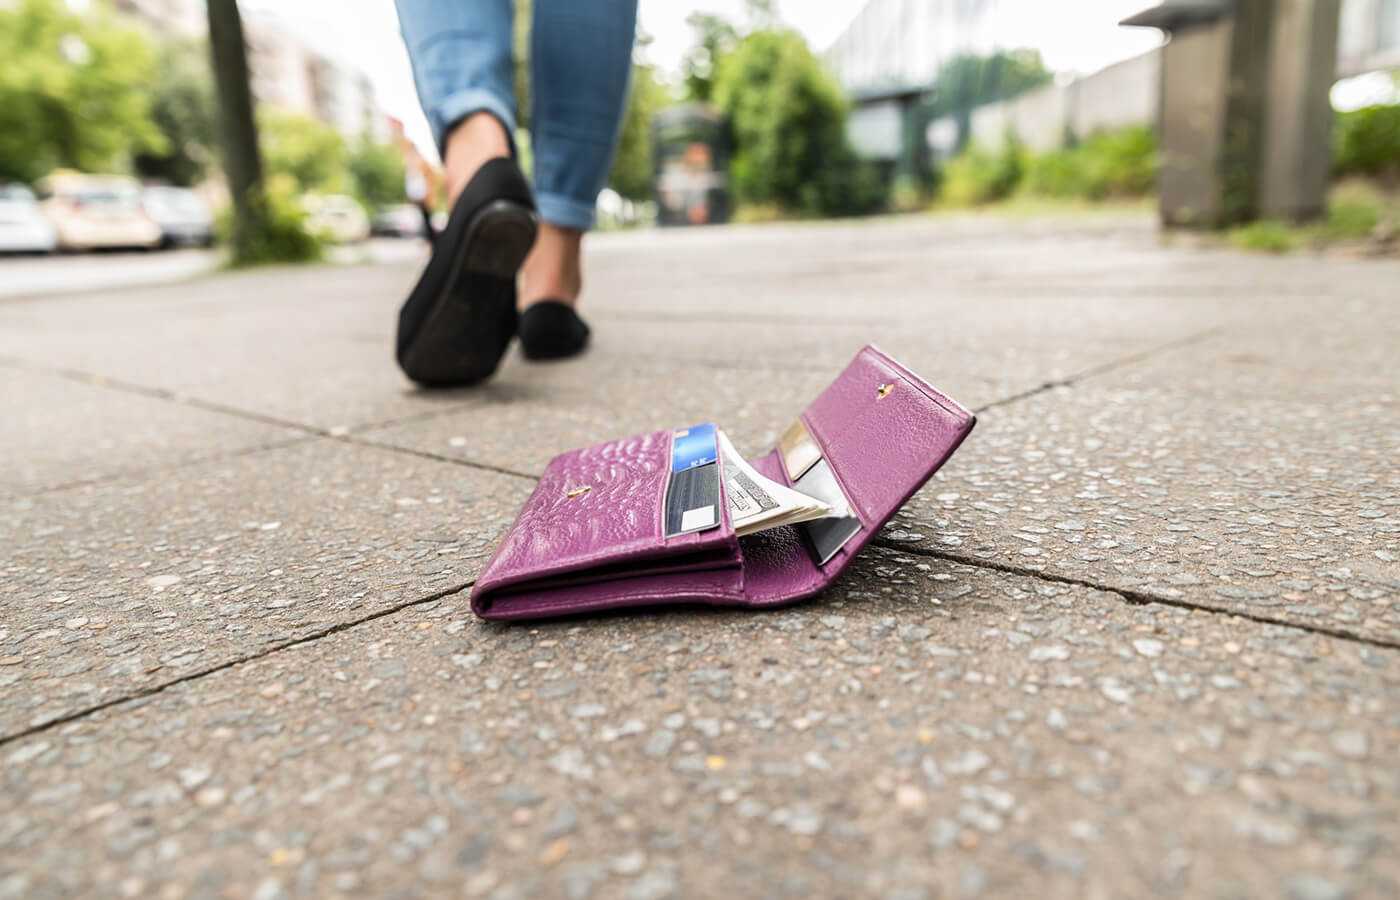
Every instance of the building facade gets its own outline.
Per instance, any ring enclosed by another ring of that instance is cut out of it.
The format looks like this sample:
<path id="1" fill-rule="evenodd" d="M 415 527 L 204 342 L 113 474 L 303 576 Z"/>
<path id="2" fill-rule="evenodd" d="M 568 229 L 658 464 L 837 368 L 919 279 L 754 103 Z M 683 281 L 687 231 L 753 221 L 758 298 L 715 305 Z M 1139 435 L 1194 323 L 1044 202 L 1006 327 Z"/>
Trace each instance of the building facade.
<path id="1" fill-rule="evenodd" d="M 1338 75 L 1352 75 L 1380 69 L 1400 69 L 1400 0 L 1344 0 L 1341 15 L 1341 31 L 1338 52 Z"/>
<path id="2" fill-rule="evenodd" d="M 258 103 L 324 121 L 352 140 L 368 133 L 380 141 L 390 138 L 386 117 L 376 107 L 372 85 L 364 73 L 311 49 L 272 15 L 250 10 L 243 15 L 252 90 Z M 113 8 L 154 33 L 201 37 L 208 32 L 205 0 L 112 0 Z"/>

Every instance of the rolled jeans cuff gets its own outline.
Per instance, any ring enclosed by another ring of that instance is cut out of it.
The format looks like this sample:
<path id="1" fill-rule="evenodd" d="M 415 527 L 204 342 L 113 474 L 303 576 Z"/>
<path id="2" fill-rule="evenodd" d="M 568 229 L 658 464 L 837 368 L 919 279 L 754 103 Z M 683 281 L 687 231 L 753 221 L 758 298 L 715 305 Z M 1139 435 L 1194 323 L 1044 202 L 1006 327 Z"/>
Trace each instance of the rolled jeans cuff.
<path id="1" fill-rule="evenodd" d="M 596 208 L 596 199 L 592 202 L 585 202 L 558 194 L 540 193 L 536 195 L 537 208 L 540 216 L 544 221 L 556 226 L 586 231 L 592 228 L 595 220 Z"/>
<path id="2" fill-rule="evenodd" d="M 488 91 L 480 89 L 469 89 L 451 94 L 433 106 L 431 123 L 439 152 L 445 159 L 445 142 L 453 126 L 474 113 L 483 111 L 492 114 L 503 124 L 510 145 L 512 156 L 517 156 L 514 135 L 516 126 L 514 116 L 508 104 Z"/>

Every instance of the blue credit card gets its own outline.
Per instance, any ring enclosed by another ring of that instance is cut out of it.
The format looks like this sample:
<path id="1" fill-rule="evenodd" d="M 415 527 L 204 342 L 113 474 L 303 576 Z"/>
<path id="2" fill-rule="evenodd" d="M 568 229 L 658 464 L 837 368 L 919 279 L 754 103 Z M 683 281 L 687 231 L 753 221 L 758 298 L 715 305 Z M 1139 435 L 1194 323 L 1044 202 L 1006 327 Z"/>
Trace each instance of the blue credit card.
<path id="1" fill-rule="evenodd" d="M 679 472 L 717 462 L 717 451 L 716 428 L 714 424 L 706 424 L 673 432 L 672 472 Z"/>

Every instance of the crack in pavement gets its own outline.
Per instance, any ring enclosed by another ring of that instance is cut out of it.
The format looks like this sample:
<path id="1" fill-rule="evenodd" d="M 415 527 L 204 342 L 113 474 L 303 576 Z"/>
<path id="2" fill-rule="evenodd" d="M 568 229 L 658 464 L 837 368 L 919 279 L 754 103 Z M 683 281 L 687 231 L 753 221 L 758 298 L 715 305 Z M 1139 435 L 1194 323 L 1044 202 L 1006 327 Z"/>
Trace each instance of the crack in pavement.
<path id="1" fill-rule="evenodd" d="M 314 642 L 329 636 L 397 613 L 412 607 L 424 605 L 462 592 L 475 584 L 474 580 L 373 612 L 357 619 L 334 623 L 293 639 L 272 644 L 259 651 L 225 660 L 217 664 L 187 673 L 179 677 L 55 717 L 8 735 L 0 735 L 0 747 L 5 745 L 113 707 L 159 694 L 172 687 L 258 660 L 287 649 Z"/>
<path id="2" fill-rule="evenodd" d="M 468 403 L 449 409 L 429 411 L 346 428 L 323 428 L 198 398 L 173 391 L 63 367 L 52 367 L 13 357 L 0 357 L 0 365 L 27 372 L 61 378 L 95 388 L 112 390 L 302 433 L 304 438 L 264 444 L 212 456 L 189 459 L 163 466 L 118 472 L 96 478 L 49 486 L 20 493 L 25 496 L 47 493 L 135 475 L 149 475 L 178 470 L 214 460 L 291 446 L 313 439 L 329 439 L 352 445 L 390 451 L 516 477 L 538 480 L 538 476 L 468 459 L 445 456 L 389 443 L 360 438 L 357 434 L 457 413 L 473 407 Z"/>
<path id="3" fill-rule="evenodd" d="M 1128 587 L 1106 585 L 1088 579 L 1048 572 L 997 560 L 950 552 L 926 549 L 878 537 L 871 541 L 871 546 L 912 555 L 951 562 L 1049 582 L 1088 588 L 1118 596 L 1131 605 L 1162 605 L 1199 612 L 1233 616 L 1260 624 L 1283 627 L 1385 649 L 1400 650 L 1400 642 L 1333 628 L 1277 618 L 1253 612 L 1192 602 L 1188 599 L 1170 598 Z"/>
<path id="4" fill-rule="evenodd" d="M 212 454 L 192 457 L 170 464 L 121 470 L 101 475 L 0 494 L 0 499 L 16 499 L 22 497 L 33 497 L 80 488 L 106 484 L 130 477 L 141 478 L 200 465 L 252 456 L 264 452 L 284 449 L 317 440 L 317 436 L 303 436 L 284 440 L 244 447 Z"/>
<path id="5" fill-rule="evenodd" d="M 1049 380 L 1040 385 L 998 400 L 990 401 L 972 411 L 979 414 L 985 411 L 1013 404 L 1061 387 L 1070 387 L 1081 382 L 1145 360 L 1162 353 L 1201 343 L 1224 332 L 1224 326 L 1216 326 L 1175 339 L 1080 371 L 1060 379 Z"/>

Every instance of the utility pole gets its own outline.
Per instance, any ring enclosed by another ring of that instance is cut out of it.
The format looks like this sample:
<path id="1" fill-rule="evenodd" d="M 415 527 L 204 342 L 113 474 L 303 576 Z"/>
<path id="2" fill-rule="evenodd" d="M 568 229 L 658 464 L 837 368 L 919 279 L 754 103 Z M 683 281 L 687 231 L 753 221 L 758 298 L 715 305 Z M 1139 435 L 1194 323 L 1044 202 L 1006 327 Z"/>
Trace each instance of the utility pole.
<path id="1" fill-rule="evenodd" d="M 262 196 L 262 168 L 249 79 L 249 71 L 243 28 L 236 0 L 208 0 L 207 7 L 211 54 L 218 100 L 220 132 L 224 166 L 233 205 L 232 258 L 235 265 L 249 261 L 255 236 L 263 230 L 266 212 Z"/>

